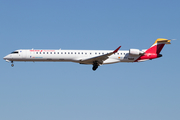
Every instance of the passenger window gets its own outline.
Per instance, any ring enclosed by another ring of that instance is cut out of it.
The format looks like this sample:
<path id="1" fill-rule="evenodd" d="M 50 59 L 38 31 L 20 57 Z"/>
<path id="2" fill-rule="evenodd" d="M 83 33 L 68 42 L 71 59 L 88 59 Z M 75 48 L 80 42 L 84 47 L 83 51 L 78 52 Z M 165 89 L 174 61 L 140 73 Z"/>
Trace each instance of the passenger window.
<path id="1" fill-rule="evenodd" d="M 47 53 L 48 55 L 48 52 Z"/>
<path id="2" fill-rule="evenodd" d="M 45 54 L 45 52 L 42 53 Z"/>
<path id="3" fill-rule="evenodd" d="M 82 53 L 83 55 L 83 52 Z"/>
<path id="4" fill-rule="evenodd" d="M 73 52 L 70 53 L 73 54 Z"/>
<path id="5" fill-rule="evenodd" d="M 52 52 L 49 53 L 52 54 Z"/>
<path id="6" fill-rule="evenodd" d="M 56 54 L 56 52 L 53 53 Z"/>
<path id="7" fill-rule="evenodd" d="M 41 55 L 41 52 L 40 53 Z"/>
<path id="8" fill-rule="evenodd" d="M 38 52 L 35 53 L 38 54 Z"/>
<path id="9" fill-rule="evenodd" d="M 59 52 L 56 53 L 59 54 Z"/>
<path id="10" fill-rule="evenodd" d="M 60 53 L 63 54 L 63 52 Z"/>

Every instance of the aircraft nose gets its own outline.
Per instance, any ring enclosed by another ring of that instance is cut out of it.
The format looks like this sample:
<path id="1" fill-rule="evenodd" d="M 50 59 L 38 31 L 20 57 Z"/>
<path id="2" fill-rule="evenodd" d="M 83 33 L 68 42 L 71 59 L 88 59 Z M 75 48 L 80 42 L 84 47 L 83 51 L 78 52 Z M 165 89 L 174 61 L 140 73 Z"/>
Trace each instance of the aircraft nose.
<path id="1" fill-rule="evenodd" d="M 3 57 L 4 60 L 8 59 L 7 58 L 7 56 Z"/>
<path id="2" fill-rule="evenodd" d="M 8 55 L 6 56 L 2 59 L 7 60 L 11 57 Z"/>

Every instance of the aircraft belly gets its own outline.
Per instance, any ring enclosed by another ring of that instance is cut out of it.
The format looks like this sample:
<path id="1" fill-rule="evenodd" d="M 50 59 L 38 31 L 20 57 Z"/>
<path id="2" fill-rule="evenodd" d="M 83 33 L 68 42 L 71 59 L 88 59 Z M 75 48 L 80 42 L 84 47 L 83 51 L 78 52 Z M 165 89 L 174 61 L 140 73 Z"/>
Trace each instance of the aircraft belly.
<path id="1" fill-rule="evenodd" d="M 121 61 L 117 59 L 116 59 L 108 59 L 104 61 L 103 64 L 108 64 L 117 63 Z"/>
<path id="2" fill-rule="evenodd" d="M 61 62 L 67 62 L 65 61 L 70 62 L 79 62 L 79 59 L 75 57 L 74 58 L 70 57 L 66 57 L 62 56 L 64 57 L 61 57 L 57 56 L 59 57 L 53 56 L 30 56 L 26 58 L 13 58 L 8 60 L 13 61 L 37 61 L 42 62 L 40 61 L 44 62 L 42 61 L 48 61 L 57 62 L 55 61 L 59 62 L 63 61 Z"/>

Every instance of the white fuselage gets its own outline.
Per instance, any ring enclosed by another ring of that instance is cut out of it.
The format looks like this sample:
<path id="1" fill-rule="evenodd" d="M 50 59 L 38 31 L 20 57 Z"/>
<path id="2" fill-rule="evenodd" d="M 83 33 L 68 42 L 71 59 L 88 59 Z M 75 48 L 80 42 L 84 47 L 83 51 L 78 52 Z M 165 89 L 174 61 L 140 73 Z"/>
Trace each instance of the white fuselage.
<path id="1" fill-rule="evenodd" d="M 61 61 L 74 62 L 82 64 L 93 64 L 91 63 L 84 63 L 83 61 L 87 59 L 99 56 L 112 52 L 112 50 L 60 50 L 62 49 L 58 50 L 27 50 L 19 49 L 21 50 L 17 50 L 8 55 L 4 57 L 5 60 L 10 61 L 31 61 L 35 62 L 36 61 L 48 61 L 59 62 Z M 118 52 L 113 54 L 114 55 L 109 56 L 109 58 L 102 62 L 104 63 L 101 64 L 108 64 L 120 62 L 133 62 L 137 59 L 138 59 L 140 55 L 136 56 L 133 55 L 133 56 L 129 54 L 129 51 L 127 51 L 119 50 Z"/>
<path id="2" fill-rule="evenodd" d="M 140 51 L 139 49 L 119 50 L 122 47 L 120 46 L 116 49 L 114 51 L 110 50 L 60 50 L 62 49 L 56 50 L 44 50 L 38 49 L 40 50 L 28 49 L 23 49 L 17 50 L 6 56 L 3 59 L 7 61 L 11 61 L 11 65 L 12 67 L 14 66 L 13 61 L 31 61 L 35 62 L 38 61 L 61 62 L 61 61 L 68 62 L 74 62 L 82 64 L 89 64 L 93 65 L 92 69 L 95 71 L 98 67 L 99 66 L 105 64 L 109 64 L 121 62 L 140 62 L 155 59 L 163 56 L 160 53 L 165 44 L 170 44 L 171 40 L 166 39 L 162 38 L 158 38 L 154 43 L 149 49 L 142 50 Z"/>

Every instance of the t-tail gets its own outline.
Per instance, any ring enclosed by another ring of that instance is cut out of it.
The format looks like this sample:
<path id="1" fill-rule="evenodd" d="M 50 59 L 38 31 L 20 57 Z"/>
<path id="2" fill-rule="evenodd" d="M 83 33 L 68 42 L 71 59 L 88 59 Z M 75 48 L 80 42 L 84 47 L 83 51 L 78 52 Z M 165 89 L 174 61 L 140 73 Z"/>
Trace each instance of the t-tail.
<path id="1" fill-rule="evenodd" d="M 170 42 L 172 41 L 167 39 L 162 38 L 158 38 L 152 46 L 143 53 L 145 54 L 141 56 L 135 61 L 139 62 L 142 61 L 149 60 L 157 58 L 162 57 L 162 55 L 160 53 L 163 48 L 165 44 L 172 44 Z"/>

